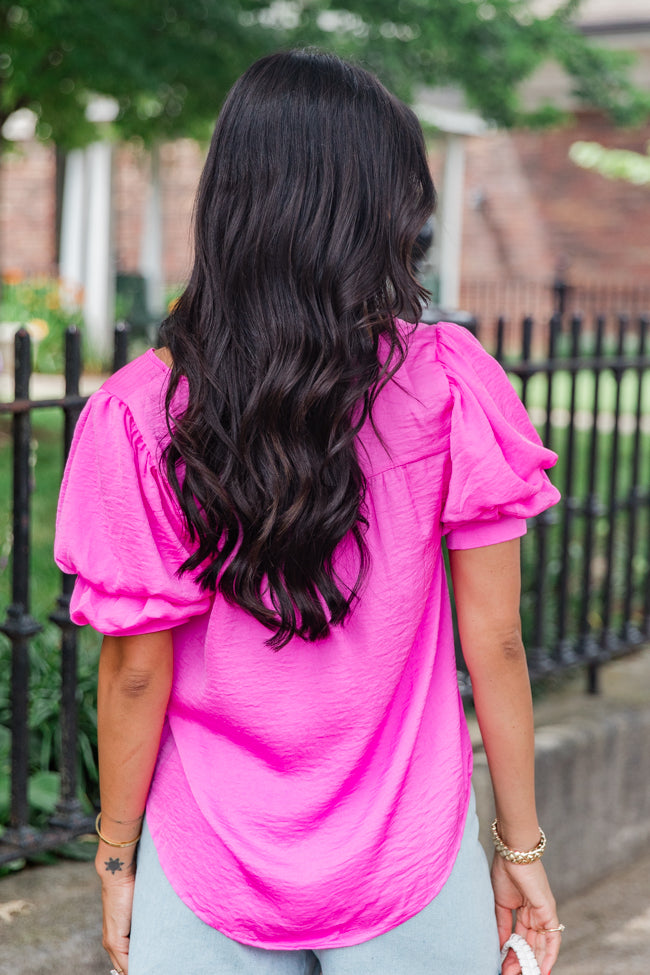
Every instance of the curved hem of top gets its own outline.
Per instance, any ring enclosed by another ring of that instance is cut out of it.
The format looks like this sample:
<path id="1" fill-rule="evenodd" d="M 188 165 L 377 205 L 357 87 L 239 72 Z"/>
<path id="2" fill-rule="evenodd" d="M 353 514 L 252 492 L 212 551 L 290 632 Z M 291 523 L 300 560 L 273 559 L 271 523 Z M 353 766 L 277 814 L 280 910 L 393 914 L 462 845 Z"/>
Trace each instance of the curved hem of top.
<path id="1" fill-rule="evenodd" d="M 199 908 L 181 896 L 175 888 L 173 883 L 164 870 L 167 879 L 177 895 L 196 916 L 204 923 L 229 939 L 250 947 L 255 947 L 267 950 L 323 950 L 350 947 L 367 942 L 389 932 L 414 917 L 426 908 L 441 891 L 449 878 L 457 860 L 466 827 L 472 786 L 473 753 L 470 747 L 468 765 L 468 775 L 465 786 L 464 813 L 462 820 L 462 828 L 458 831 L 454 852 L 441 884 L 435 886 L 435 892 L 426 895 L 415 909 L 409 909 L 394 916 L 388 922 L 384 921 L 378 926 L 364 932 L 363 936 L 350 934 L 334 940 L 328 939 L 325 944 L 319 939 L 281 941 L 251 940 L 250 935 L 240 934 L 221 926 L 218 927 L 207 919 Z M 151 830 L 153 840 L 155 845 L 153 830 Z"/>

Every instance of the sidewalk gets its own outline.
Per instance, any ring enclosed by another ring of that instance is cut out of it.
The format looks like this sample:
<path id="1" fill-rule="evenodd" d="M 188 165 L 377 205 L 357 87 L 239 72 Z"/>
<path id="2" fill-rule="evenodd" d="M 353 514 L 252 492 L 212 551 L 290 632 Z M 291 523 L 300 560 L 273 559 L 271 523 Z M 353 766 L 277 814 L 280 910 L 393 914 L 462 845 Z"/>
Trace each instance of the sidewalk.
<path id="1" fill-rule="evenodd" d="M 65 381 L 62 375 L 33 373 L 30 382 L 30 394 L 32 400 L 63 398 L 65 392 Z M 80 381 L 80 394 L 85 396 L 90 394 L 100 387 L 107 377 L 103 375 L 90 375 L 82 374 Z M 0 402 L 10 402 L 14 397 L 14 383 L 13 376 L 4 371 L 0 371 Z"/>
<path id="2" fill-rule="evenodd" d="M 0 880 L 0 975 L 56 975 L 63 972 L 85 975 L 108 975 L 110 964 L 101 947 L 101 918 L 98 883 L 92 864 L 64 862 L 55 866 L 30 868 L 18 875 Z M 566 928 L 561 955 L 552 975 L 648 975 L 650 959 L 650 856 L 649 851 L 635 865 L 612 876 L 584 894 L 561 903 L 559 913 Z M 13 901 L 28 901 L 31 906 L 22 913 L 13 914 L 11 924 L 3 920 L 3 906 Z M 359 975 L 392 975 L 376 971 Z"/>
<path id="3" fill-rule="evenodd" d="M 553 971 L 553 975 L 647 975 L 650 969 L 650 850 L 632 866 L 618 872 L 591 888 L 588 892 L 560 904 L 559 915 L 566 927 L 560 959 Z"/>
<path id="4" fill-rule="evenodd" d="M 108 975 L 111 966 L 101 946 L 101 908 L 99 894 L 99 882 L 92 863 L 62 861 L 57 865 L 29 867 L 20 873 L 0 879 L 0 975 L 58 975 L 63 972 L 75 975 Z"/>
<path id="5" fill-rule="evenodd" d="M 111 966 L 101 947 L 101 914 L 98 884 L 92 864 L 61 861 L 58 865 L 31 868 L 0 880 L 0 975 L 57 975 L 62 971 L 77 975 L 108 975 Z M 579 895 L 560 899 L 559 917 L 566 926 L 562 955 L 552 975 L 649 975 L 650 952 L 650 845 L 639 848 L 632 865 L 617 869 Z M 583 692 L 583 680 L 576 679 L 559 694 L 536 703 L 536 719 L 542 740 L 571 722 L 577 725 L 647 710 L 650 703 L 650 647 L 632 658 L 611 663 L 603 672 L 603 694 L 598 698 L 588 698 Z M 580 813 L 584 826 L 582 833 L 589 835 L 594 809 L 584 808 Z M 361 975 L 393 975 L 389 972 L 361 973 Z M 556 802 L 563 803 L 558 782 Z M 605 854 L 591 848 L 591 857 Z M 549 857 L 549 872 L 554 866 L 553 857 Z M 548 835 L 550 848 L 555 834 Z"/>

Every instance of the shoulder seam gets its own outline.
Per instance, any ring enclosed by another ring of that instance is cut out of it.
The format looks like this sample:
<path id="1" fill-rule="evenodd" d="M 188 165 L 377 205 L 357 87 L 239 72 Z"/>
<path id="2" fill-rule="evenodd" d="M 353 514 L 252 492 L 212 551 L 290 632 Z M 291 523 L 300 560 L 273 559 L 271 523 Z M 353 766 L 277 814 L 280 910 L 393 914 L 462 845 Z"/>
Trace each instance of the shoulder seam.
<path id="1" fill-rule="evenodd" d="M 155 465 L 155 461 L 154 454 L 141 429 L 128 402 L 119 392 L 105 388 L 109 381 L 107 379 L 107 383 L 94 393 L 92 397 L 102 394 L 106 399 L 116 401 L 123 409 L 128 418 L 132 430 L 136 432 L 141 443 L 152 463 Z"/>

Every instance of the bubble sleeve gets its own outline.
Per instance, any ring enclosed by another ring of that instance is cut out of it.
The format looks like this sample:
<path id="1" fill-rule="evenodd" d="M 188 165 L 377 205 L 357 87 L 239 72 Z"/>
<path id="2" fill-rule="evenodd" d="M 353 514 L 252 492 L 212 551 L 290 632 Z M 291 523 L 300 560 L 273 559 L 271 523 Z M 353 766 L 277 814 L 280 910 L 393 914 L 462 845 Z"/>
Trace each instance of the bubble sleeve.
<path id="1" fill-rule="evenodd" d="M 467 330 L 455 325 L 443 324 L 438 327 L 438 359 L 448 379 L 450 398 L 450 436 L 447 488 L 441 517 L 443 533 L 450 549 L 465 549 L 492 544 L 521 536 L 526 532 L 526 521 L 559 501 L 559 492 L 549 481 L 546 470 L 556 463 L 557 455 L 544 447 L 524 408 L 502 368 Z"/>
<path id="2" fill-rule="evenodd" d="M 191 553 L 187 547 L 181 511 L 152 454 L 143 439 L 127 406 L 118 398 L 102 390 L 92 396 L 79 418 L 63 479 L 58 505 L 54 554 L 56 563 L 65 572 L 77 575 L 70 608 L 72 620 L 79 625 L 88 624 L 105 635 L 133 635 L 170 628 L 210 609 L 212 595 L 202 591 L 190 573 L 177 576 L 178 569 Z"/>

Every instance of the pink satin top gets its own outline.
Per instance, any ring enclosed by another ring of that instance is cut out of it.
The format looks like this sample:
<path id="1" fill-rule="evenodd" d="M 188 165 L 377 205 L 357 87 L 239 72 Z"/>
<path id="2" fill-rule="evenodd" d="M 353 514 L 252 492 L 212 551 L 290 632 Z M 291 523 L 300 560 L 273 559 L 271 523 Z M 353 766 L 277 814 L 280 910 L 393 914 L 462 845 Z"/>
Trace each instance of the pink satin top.
<path id="1" fill-rule="evenodd" d="M 545 474 L 557 457 L 544 448 L 502 369 L 465 329 L 444 323 L 412 331 L 406 363 L 378 396 L 374 414 L 384 445 L 367 424 L 359 436 L 359 457 L 368 482 L 366 501 L 370 571 L 352 615 L 323 641 L 309 644 L 296 638 L 276 654 L 265 644 L 270 632 L 238 607 L 199 589 L 193 578 L 176 572 L 191 551 L 180 510 L 158 465 L 166 434 L 163 405 L 168 369 L 151 350 L 112 376 L 87 404 L 78 423 L 59 501 L 55 557 L 62 570 L 78 574 L 71 607 L 73 621 L 116 636 L 173 628 L 174 656 L 173 686 L 146 815 L 163 869 L 179 896 L 203 920 L 235 940 L 270 948 L 337 947 L 361 942 L 386 931 L 418 912 L 438 893 L 450 873 L 460 843 L 469 797 L 472 753 L 458 691 L 449 598 L 443 561 L 442 538 L 450 548 L 479 547 L 515 538 L 525 533 L 525 520 L 556 502 L 559 496 Z M 351 545 L 344 539 L 336 553 L 336 570 L 349 582 L 357 575 Z"/>

